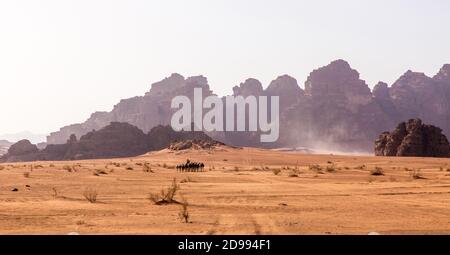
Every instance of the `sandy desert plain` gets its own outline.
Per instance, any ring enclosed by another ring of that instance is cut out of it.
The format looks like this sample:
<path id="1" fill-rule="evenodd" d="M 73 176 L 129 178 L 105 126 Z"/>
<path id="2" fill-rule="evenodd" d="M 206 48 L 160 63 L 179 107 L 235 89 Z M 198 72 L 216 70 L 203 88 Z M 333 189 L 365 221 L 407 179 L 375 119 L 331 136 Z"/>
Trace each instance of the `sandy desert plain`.
<path id="1" fill-rule="evenodd" d="M 215 150 L 159 151 L 136 157 L 119 159 L 51 162 L 8 163 L 0 165 L 0 234 L 66 234 L 72 232 L 83 234 L 302 234 L 366 234 L 373 231 L 383 234 L 450 234 L 450 159 L 432 158 L 406 158 L 359 156 L 317 155 L 248 148 L 236 148 L 224 147 Z M 149 198 L 150 194 L 155 194 L 170 186 L 175 177 L 180 188 L 174 199 L 188 201 L 189 223 L 185 223 L 178 217 L 183 207 L 179 204 L 155 205 Z M 204 172 L 178 172 L 174 166 L 189 159 L 206 163 Z M 85 198 L 86 194 L 90 196 L 97 194 L 96 200 L 93 204 Z"/>

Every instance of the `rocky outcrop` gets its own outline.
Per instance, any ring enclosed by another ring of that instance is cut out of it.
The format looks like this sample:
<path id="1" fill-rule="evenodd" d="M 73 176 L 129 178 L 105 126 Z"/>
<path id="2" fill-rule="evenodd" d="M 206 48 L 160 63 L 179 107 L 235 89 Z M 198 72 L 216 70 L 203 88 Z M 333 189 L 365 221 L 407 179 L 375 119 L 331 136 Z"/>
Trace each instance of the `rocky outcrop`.
<path id="1" fill-rule="evenodd" d="M 97 131 L 91 131 L 81 137 L 78 142 L 75 135 L 71 135 L 69 140 L 64 144 L 56 144 L 48 145 L 44 150 L 38 150 L 37 147 L 26 140 L 21 141 L 11 146 L 7 154 L 0 158 L 0 162 L 37 161 L 42 161 L 49 160 L 53 161 L 60 160 L 72 160 L 125 157 L 135 156 L 143 154 L 149 151 L 158 150 L 166 148 L 172 143 L 176 141 L 193 140 L 200 140 L 205 142 L 213 142 L 213 140 L 202 132 L 190 131 L 192 132 L 176 132 L 169 126 L 158 126 L 154 128 L 147 134 L 133 125 L 126 123 L 112 122 L 107 126 Z"/>
<path id="2" fill-rule="evenodd" d="M 10 146 L 7 153 L 1 157 L 4 158 L 9 158 L 13 161 L 16 161 L 21 158 L 28 160 L 26 161 L 32 160 L 34 159 L 34 155 L 39 152 L 39 150 L 36 145 L 30 144 L 32 143 L 28 140 L 20 140 L 20 141 Z"/>
<path id="3" fill-rule="evenodd" d="M 382 133 L 379 138 L 375 142 L 375 156 L 406 156 L 429 157 L 450 157 L 450 146 L 446 136 L 442 134 L 442 130 L 440 128 L 430 125 L 424 125 L 420 119 L 412 119 L 407 122 L 400 123 L 396 129 L 392 133 L 386 132 Z"/>
<path id="4" fill-rule="evenodd" d="M 171 143 L 168 148 L 169 150 L 178 151 L 191 149 L 194 150 L 211 150 L 216 149 L 225 145 L 225 144 L 222 143 L 217 141 L 211 140 L 185 140 L 183 141 L 179 141 Z"/>
<path id="5" fill-rule="evenodd" d="M 397 124 L 405 119 L 420 118 L 425 122 L 442 128 L 444 134 L 450 135 L 450 65 L 444 65 L 434 77 L 429 77 L 422 73 L 409 71 L 402 75 L 390 88 L 387 83 L 379 82 L 371 92 L 365 81 L 361 79 L 359 73 L 343 60 L 336 60 L 311 72 L 305 84 L 305 90 L 301 89 L 296 80 L 288 75 L 283 75 L 272 81 L 265 90 L 257 79 L 248 79 L 233 88 L 233 95 L 246 97 L 252 95 L 280 96 L 280 137 L 276 143 L 260 143 L 260 132 L 212 132 L 207 134 L 215 139 L 230 145 L 264 147 L 295 147 L 302 146 L 320 149 L 372 152 L 373 142 L 382 131 L 394 129 Z M 80 137 L 94 130 L 98 130 L 112 122 L 127 122 L 146 132 L 159 125 L 169 125 L 174 110 L 169 106 L 173 97 L 183 95 L 193 99 L 193 88 L 202 88 L 204 97 L 213 94 L 205 77 L 199 76 L 185 78 L 177 73 L 151 85 L 151 90 L 143 96 L 126 99 L 118 103 L 111 112 L 96 112 L 85 122 L 64 127 L 59 131 L 51 134 L 48 138 L 48 144 L 64 144 L 72 134 Z"/>

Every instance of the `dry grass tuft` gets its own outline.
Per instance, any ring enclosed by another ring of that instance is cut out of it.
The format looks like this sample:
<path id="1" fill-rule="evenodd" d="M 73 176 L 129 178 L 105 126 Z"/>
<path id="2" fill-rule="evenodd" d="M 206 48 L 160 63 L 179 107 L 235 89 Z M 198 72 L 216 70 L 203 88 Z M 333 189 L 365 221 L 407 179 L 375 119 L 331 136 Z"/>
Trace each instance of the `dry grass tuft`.
<path id="1" fill-rule="evenodd" d="M 273 174 L 275 175 L 279 175 L 281 173 L 281 169 L 272 169 Z"/>
<path id="2" fill-rule="evenodd" d="M 384 174 L 384 170 L 380 167 L 375 167 L 374 169 L 370 170 L 370 174 L 373 176 L 383 176 Z"/>
<path id="3" fill-rule="evenodd" d="M 91 203 L 96 203 L 97 201 L 98 192 L 96 190 L 89 188 L 85 190 L 83 194 L 84 198 Z"/>
<path id="4" fill-rule="evenodd" d="M 414 169 L 411 173 L 411 178 L 416 180 L 419 179 L 426 179 L 422 174 L 420 170 L 416 169 Z"/>
<path id="5" fill-rule="evenodd" d="M 171 185 L 165 189 L 163 188 L 160 193 L 153 193 L 149 195 L 149 199 L 156 205 L 162 205 L 174 203 L 180 203 L 174 199 L 175 196 L 177 192 L 180 188 L 176 181 L 176 178 L 174 178 Z"/>
<path id="6" fill-rule="evenodd" d="M 309 166 L 309 170 L 310 170 L 319 174 L 323 174 L 324 173 L 322 167 L 319 165 L 311 165 Z"/>
<path id="7" fill-rule="evenodd" d="M 188 209 L 189 204 L 186 199 L 182 198 L 181 206 L 180 210 L 179 215 L 178 214 L 180 220 L 185 223 L 189 223 L 190 215 Z"/>
<path id="8" fill-rule="evenodd" d="M 154 172 L 151 167 L 149 163 L 145 163 L 144 165 L 143 163 L 143 172 L 150 173 L 154 173 Z"/>

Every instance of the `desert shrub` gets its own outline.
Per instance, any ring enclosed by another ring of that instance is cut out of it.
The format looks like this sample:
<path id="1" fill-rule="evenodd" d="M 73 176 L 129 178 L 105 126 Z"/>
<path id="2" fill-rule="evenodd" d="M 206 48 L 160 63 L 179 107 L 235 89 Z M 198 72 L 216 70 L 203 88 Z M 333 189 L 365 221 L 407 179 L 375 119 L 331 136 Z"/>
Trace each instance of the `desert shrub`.
<path id="1" fill-rule="evenodd" d="M 25 178 L 29 178 L 30 177 L 30 173 L 28 172 L 24 172 L 23 175 Z"/>
<path id="2" fill-rule="evenodd" d="M 55 165 L 54 164 L 50 164 L 49 167 L 55 167 Z"/>
<path id="3" fill-rule="evenodd" d="M 330 166 L 326 166 L 326 171 L 330 173 L 333 173 L 337 171 L 337 169 L 335 165 L 328 165 Z"/>
<path id="4" fill-rule="evenodd" d="M 234 171 L 240 171 L 240 168 L 236 166 L 234 167 Z"/>
<path id="5" fill-rule="evenodd" d="M 143 172 L 149 173 L 153 173 L 153 171 L 150 165 L 151 164 L 145 163 L 143 166 Z"/>
<path id="6" fill-rule="evenodd" d="M 384 174 L 384 170 L 380 167 L 375 167 L 374 169 L 370 170 L 370 174 L 373 176 L 383 176 Z"/>
<path id="7" fill-rule="evenodd" d="M 96 176 L 105 175 L 109 174 L 104 170 L 100 169 L 96 169 L 93 174 Z"/>
<path id="8" fill-rule="evenodd" d="M 292 172 L 287 176 L 293 178 L 298 177 L 300 176 L 296 173 L 294 172 Z"/>
<path id="9" fill-rule="evenodd" d="M 187 223 L 189 223 L 190 214 L 189 213 L 188 208 L 189 204 L 188 203 L 184 198 L 181 203 L 180 202 L 181 206 L 179 214 L 179 218 L 182 222 Z"/>
<path id="10" fill-rule="evenodd" d="M 167 164 L 165 162 L 162 166 L 163 168 L 167 168 Z"/>
<path id="11" fill-rule="evenodd" d="M 130 166 L 125 168 L 127 169 L 125 170 L 134 170 L 134 168 Z"/>
<path id="12" fill-rule="evenodd" d="M 44 166 L 40 164 L 37 165 L 33 167 L 36 169 L 44 168 Z"/>
<path id="13" fill-rule="evenodd" d="M 356 166 L 355 169 L 364 170 L 366 167 L 366 165 L 359 165 L 361 166 Z"/>
<path id="14" fill-rule="evenodd" d="M 84 191 L 83 195 L 86 200 L 91 203 L 95 203 L 97 202 L 97 198 L 98 194 L 96 190 L 89 188 Z"/>
<path id="15" fill-rule="evenodd" d="M 310 165 L 309 167 L 309 171 L 310 170 L 317 173 L 322 174 L 323 174 L 323 170 L 321 166 L 319 165 Z"/>
<path id="16" fill-rule="evenodd" d="M 73 170 L 71 166 L 67 165 L 65 165 L 64 167 L 63 165 L 63 170 L 65 170 L 69 172 L 73 172 L 71 171 Z"/>
<path id="17" fill-rule="evenodd" d="M 414 179 L 425 179 L 425 178 L 422 174 L 420 170 L 416 169 L 414 169 L 411 173 L 411 177 Z"/>
<path id="18" fill-rule="evenodd" d="M 58 193 L 55 187 L 52 188 L 53 193 L 53 197 L 55 200 L 58 196 Z"/>
<path id="19" fill-rule="evenodd" d="M 281 169 L 272 169 L 272 173 L 275 175 L 279 175 L 281 173 Z"/>
<path id="20" fill-rule="evenodd" d="M 136 162 L 135 165 L 138 166 L 143 166 L 143 163 L 139 162 Z"/>
<path id="21" fill-rule="evenodd" d="M 187 177 L 180 181 L 180 183 L 184 183 L 193 182 L 192 178 L 188 176 L 189 177 Z"/>
<path id="22" fill-rule="evenodd" d="M 180 203 L 173 199 L 174 198 L 177 192 L 180 188 L 180 187 L 176 182 L 176 178 L 174 178 L 171 185 L 165 189 L 163 188 L 160 193 L 151 193 L 149 196 L 150 201 L 151 201 L 156 205 L 161 205 L 173 203 Z"/>
<path id="23" fill-rule="evenodd" d="M 0 165 L 0 170 L 4 170 L 5 168 L 5 167 Z"/>

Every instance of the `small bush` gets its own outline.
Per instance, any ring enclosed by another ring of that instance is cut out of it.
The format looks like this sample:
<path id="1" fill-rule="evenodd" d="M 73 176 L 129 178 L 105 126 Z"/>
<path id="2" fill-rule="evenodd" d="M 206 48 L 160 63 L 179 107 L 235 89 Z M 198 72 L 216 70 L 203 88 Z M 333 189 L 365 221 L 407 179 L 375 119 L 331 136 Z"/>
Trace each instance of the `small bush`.
<path id="1" fill-rule="evenodd" d="M 337 171 L 336 167 L 334 166 L 336 165 L 328 165 L 330 166 L 326 166 L 326 171 L 330 173 L 333 173 Z"/>
<path id="2" fill-rule="evenodd" d="M 364 170 L 366 167 L 366 165 L 362 165 L 355 167 L 355 169 Z"/>
<path id="3" fill-rule="evenodd" d="M 191 222 L 189 221 L 190 215 L 188 209 L 189 204 L 188 203 L 184 198 L 183 201 L 181 203 L 181 208 L 179 214 L 179 218 L 182 222 L 187 223 Z"/>
<path id="4" fill-rule="evenodd" d="M 180 188 L 180 186 L 176 183 L 176 179 L 174 178 L 172 182 L 171 186 L 165 189 L 162 189 L 160 193 L 153 193 L 149 195 L 149 199 L 156 205 L 161 205 L 173 203 L 179 203 L 174 198 L 177 192 Z"/>
<path id="5" fill-rule="evenodd" d="M 143 172 L 149 173 L 153 173 L 154 172 L 151 167 L 150 164 L 146 163 L 143 165 Z"/>
<path id="6" fill-rule="evenodd" d="M 58 193 L 55 187 L 52 188 L 53 193 L 53 197 L 55 200 L 58 196 Z"/>
<path id="7" fill-rule="evenodd" d="M 415 169 L 415 171 L 414 169 L 411 173 L 411 177 L 414 179 L 427 179 L 422 175 L 420 170 Z"/>
<path id="8" fill-rule="evenodd" d="M 96 190 L 89 188 L 85 190 L 83 194 L 84 198 L 91 203 L 95 203 L 97 202 L 97 198 L 98 194 Z"/>
<path id="9" fill-rule="evenodd" d="M 180 183 L 184 183 L 193 182 L 192 178 L 188 176 L 189 177 L 187 177 L 180 181 Z"/>
<path id="10" fill-rule="evenodd" d="M 126 170 L 134 170 L 134 168 L 132 167 L 126 167 Z"/>
<path id="11" fill-rule="evenodd" d="M 30 173 L 28 172 L 24 172 L 23 175 L 25 178 L 30 178 Z"/>
<path id="12" fill-rule="evenodd" d="M 4 170 L 5 168 L 5 167 L 0 165 L 0 170 Z"/>
<path id="13" fill-rule="evenodd" d="M 104 170 L 100 169 L 96 169 L 93 174 L 96 176 L 105 175 L 109 174 Z"/>
<path id="14" fill-rule="evenodd" d="M 275 175 L 279 175 L 281 173 L 281 169 L 272 169 L 273 174 Z"/>
<path id="15" fill-rule="evenodd" d="M 63 170 L 65 170 L 69 172 L 72 172 L 73 170 L 71 166 L 67 165 L 65 165 L 64 167 L 63 165 Z"/>
<path id="16" fill-rule="evenodd" d="M 383 176 L 384 174 L 384 173 L 383 169 L 379 167 L 376 167 L 370 171 L 370 174 L 373 176 Z"/>
<path id="17" fill-rule="evenodd" d="M 317 173 L 322 174 L 323 174 L 323 168 L 322 170 L 321 166 L 317 165 L 311 165 L 309 166 L 309 170 L 310 170 Z"/>

